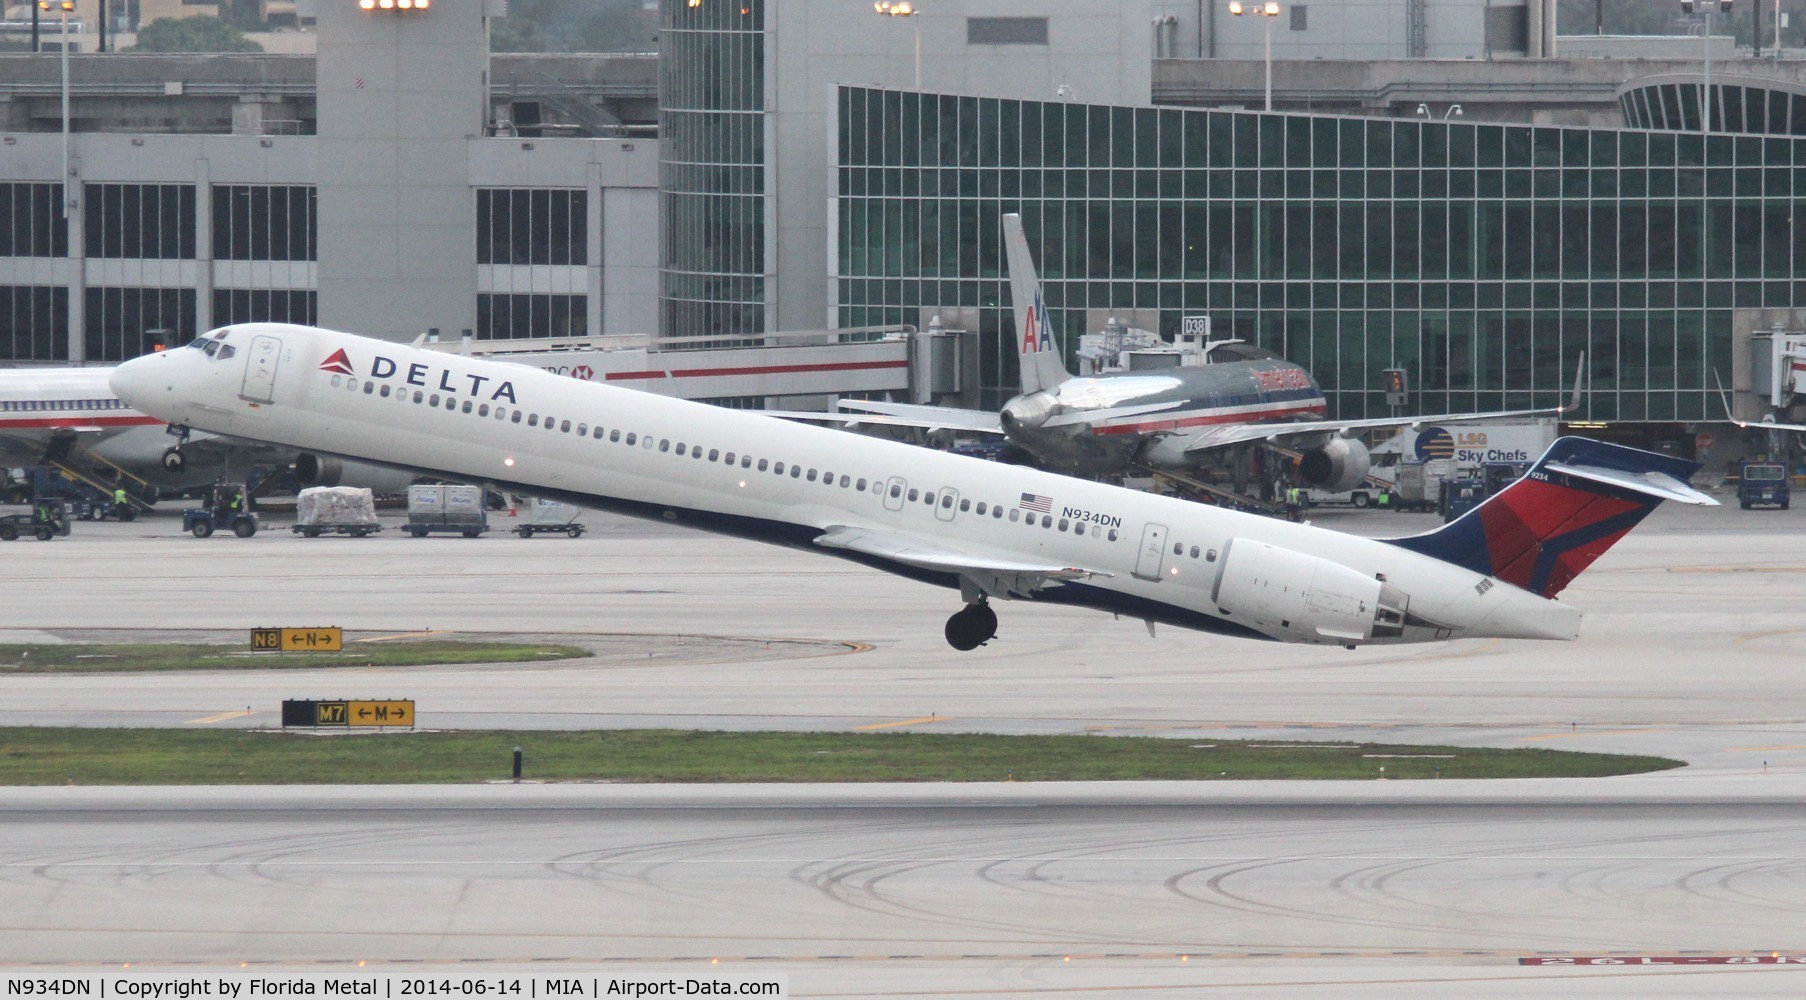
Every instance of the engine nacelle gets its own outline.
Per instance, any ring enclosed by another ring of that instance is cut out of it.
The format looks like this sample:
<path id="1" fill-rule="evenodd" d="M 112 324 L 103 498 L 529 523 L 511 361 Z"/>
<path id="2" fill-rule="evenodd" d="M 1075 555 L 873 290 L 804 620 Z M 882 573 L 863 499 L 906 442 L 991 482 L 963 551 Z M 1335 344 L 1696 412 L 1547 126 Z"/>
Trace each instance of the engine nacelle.
<path id="1" fill-rule="evenodd" d="M 415 474 L 378 465 L 303 452 L 296 455 L 294 461 L 295 476 L 300 486 L 346 486 L 367 487 L 376 495 L 401 493 L 417 478 Z"/>
<path id="2" fill-rule="evenodd" d="M 1405 623 L 1408 598 L 1375 578 L 1318 557 L 1245 538 L 1233 538 L 1224 548 L 1221 567 L 1211 598 L 1231 619 L 1273 636 L 1293 641 L 1345 644 L 1400 636 Z"/>
<path id="3" fill-rule="evenodd" d="M 1358 440 L 1336 436 L 1319 447 L 1303 451 L 1299 467 L 1300 477 L 1311 487 L 1328 492 L 1337 493 L 1349 491 L 1360 485 L 1371 467 L 1371 458 L 1368 449 Z"/>

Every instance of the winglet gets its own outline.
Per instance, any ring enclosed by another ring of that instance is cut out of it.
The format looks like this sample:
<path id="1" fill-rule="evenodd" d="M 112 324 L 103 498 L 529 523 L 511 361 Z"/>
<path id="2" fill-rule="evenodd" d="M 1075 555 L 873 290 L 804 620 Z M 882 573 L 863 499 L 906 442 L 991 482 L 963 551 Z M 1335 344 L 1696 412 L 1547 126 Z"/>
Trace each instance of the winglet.
<path id="1" fill-rule="evenodd" d="M 1718 503 L 1686 482 L 1700 465 L 1678 458 L 1578 437 L 1558 438 L 1524 476 L 1451 523 L 1425 534 L 1390 540 L 1392 544 L 1448 562 L 1551 598 L 1666 499 L 1703 506 Z"/>
<path id="2" fill-rule="evenodd" d="M 1576 376 L 1569 402 L 1566 406 L 1558 408 L 1556 412 L 1558 416 L 1576 412 L 1580 409 L 1582 391 L 1585 380 L 1586 353 L 1584 350 L 1580 352 L 1576 370 Z"/>
<path id="3" fill-rule="evenodd" d="M 1073 377 L 1063 364 L 1059 345 L 1048 322 L 1041 286 L 1022 226 L 1020 216 L 1011 212 L 1002 217 L 1011 283 L 1013 308 L 1018 340 L 1020 375 L 1023 395 L 1055 387 Z"/>

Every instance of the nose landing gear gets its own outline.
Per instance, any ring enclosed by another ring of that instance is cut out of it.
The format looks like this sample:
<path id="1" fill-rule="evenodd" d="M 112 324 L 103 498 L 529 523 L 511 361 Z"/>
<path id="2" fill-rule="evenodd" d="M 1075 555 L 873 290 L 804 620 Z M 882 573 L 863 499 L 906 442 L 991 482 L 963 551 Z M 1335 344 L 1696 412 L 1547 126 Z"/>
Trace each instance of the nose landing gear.
<path id="1" fill-rule="evenodd" d="M 172 447 L 164 451 L 161 457 L 162 467 L 167 471 L 173 473 L 181 472 L 186 466 L 187 462 L 185 454 L 177 447 Z"/>
<path id="2" fill-rule="evenodd" d="M 969 651 L 983 645 L 995 636 L 998 622 L 996 614 L 982 598 L 977 602 L 969 604 L 948 619 L 944 631 L 947 642 L 956 650 Z"/>

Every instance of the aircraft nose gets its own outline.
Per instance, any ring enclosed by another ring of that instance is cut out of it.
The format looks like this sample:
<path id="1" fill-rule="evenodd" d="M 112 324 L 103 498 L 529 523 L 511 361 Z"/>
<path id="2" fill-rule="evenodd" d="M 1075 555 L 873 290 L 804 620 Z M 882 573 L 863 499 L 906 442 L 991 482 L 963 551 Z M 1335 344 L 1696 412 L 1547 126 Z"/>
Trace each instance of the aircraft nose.
<path id="1" fill-rule="evenodd" d="M 139 387 L 144 380 L 143 367 L 150 358 L 140 358 L 125 362 L 115 368 L 109 379 L 109 385 L 114 395 L 131 407 L 138 408 L 141 400 L 136 398 Z"/>

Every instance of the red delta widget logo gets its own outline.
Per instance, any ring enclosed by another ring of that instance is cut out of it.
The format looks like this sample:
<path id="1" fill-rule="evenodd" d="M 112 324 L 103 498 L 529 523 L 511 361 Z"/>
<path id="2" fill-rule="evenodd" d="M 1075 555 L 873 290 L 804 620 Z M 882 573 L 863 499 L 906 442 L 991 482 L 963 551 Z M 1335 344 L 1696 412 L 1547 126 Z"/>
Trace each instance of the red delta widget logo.
<path id="1" fill-rule="evenodd" d="M 416 362 L 408 365 L 402 381 L 411 386 L 434 389 L 454 395 L 465 395 L 493 402 L 517 403 L 514 387 L 508 379 L 490 386 L 496 379 L 471 373 L 455 374 L 449 369 Z M 336 350 L 319 365 L 320 370 L 343 375 L 356 375 L 355 368 L 346 351 L 342 348 Z M 372 379 L 389 381 L 400 372 L 400 365 L 393 359 L 379 355 L 373 357 L 368 375 Z M 459 385 L 453 380 L 461 380 L 467 384 Z"/>

